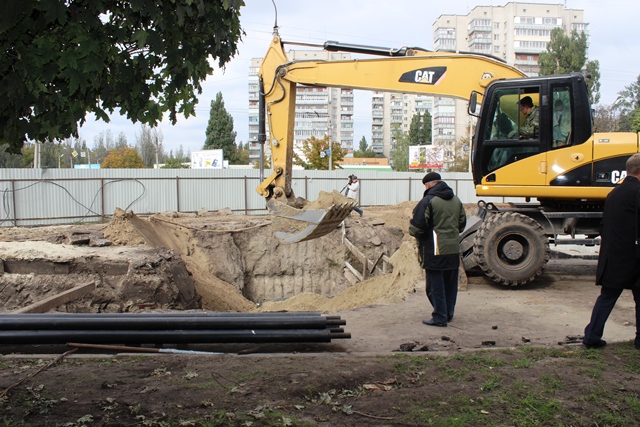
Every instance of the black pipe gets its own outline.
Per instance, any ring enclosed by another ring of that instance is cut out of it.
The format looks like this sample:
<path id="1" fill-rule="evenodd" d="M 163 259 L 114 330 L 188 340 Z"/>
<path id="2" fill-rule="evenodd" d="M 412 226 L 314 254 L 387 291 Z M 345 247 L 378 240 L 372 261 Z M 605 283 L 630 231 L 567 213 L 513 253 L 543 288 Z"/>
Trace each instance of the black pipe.
<path id="1" fill-rule="evenodd" d="M 12 313 L 6 313 L 0 314 L 0 318 L 5 317 L 18 317 L 22 318 L 35 317 L 39 318 L 52 317 L 56 318 L 63 317 L 94 317 L 98 316 L 109 317 L 204 317 L 264 317 L 275 316 L 298 317 L 321 316 L 330 319 L 340 319 L 340 316 L 323 316 L 318 312 L 170 312 L 164 313 L 160 312 L 114 313 L 77 313 L 55 312 L 50 312 L 46 313 L 26 313 L 22 314 Z"/>
<path id="2" fill-rule="evenodd" d="M 36 317 L 24 318 L 6 318 L 0 315 L 0 330 L 138 330 L 189 330 L 272 329 L 326 329 L 328 324 L 326 319 L 320 316 L 310 317 L 295 317 L 269 316 L 265 318 L 251 317 L 213 317 L 209 318 L 199 317 L 159 317 L 137 318 L 133 317 L 123 318 L 112 317 L 100 318 L 103 316 L 73 318 L 66 316 L 58 318 L 51 317 L 42 319 Z M 340 324 L 335 321 L 330 321 L 334 324 Z"/>
<path id="3" fill-rule="evenodd" d="M 327 329 L 322 330 L 312 329 L 302 330 L 290 329 L 286 330 L 186 330 L 160 331 L 135 330 L 117 331 L 97 330 L 93 331 L 75 330 L 56 331 L 52 330 L 40 331 L 0 331 L 0 344 L 24 345 L 31 344 L 63 344 L 69 342 L 105 344 L 145 344 L 218 343 L 263 343 L 308 342 L 329 342 L 333 339 L 350 338 L 350 334 L 334 333 Z"/>

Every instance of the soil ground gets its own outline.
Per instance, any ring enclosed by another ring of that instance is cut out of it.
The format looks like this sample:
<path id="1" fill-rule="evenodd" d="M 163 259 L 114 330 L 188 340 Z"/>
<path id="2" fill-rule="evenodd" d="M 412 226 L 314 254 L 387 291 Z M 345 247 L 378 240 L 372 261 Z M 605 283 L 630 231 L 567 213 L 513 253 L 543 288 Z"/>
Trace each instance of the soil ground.
<path id="1" fill-rule="evenodd" d="M 304 290 L 292 299 L 277 302 L 261 301 L 259 305 L 277 310 L 309 310 L 309 302 L 325 314 L 340 315 L 351 338 L 324 344 L 197 344 L 172 348 L 220 353 L 207 355 L 93 351 L 85 349 L 60 357 L 71 348 L 62 345 L 0 346 L 0 392 L 0 415 L 7 425 L 89 426 L 94 425 L 229 425 L 248 426 L 297 425 L 350 426 L 443 425 L 529 425 L 635 425 L 640 416 L 640 355 L 629 342 L 635 332 L 633 300 L 625 291 L 608 322 L 605 337 L 611 345 L 601 351 L 582 349 L 579 340 L 599 290 L 594 284 L 595 257 L 556 248 L 544 274 L 535 283 L 511 289 L 492 284 L 477 272 L 470 272 L 468 288 L 460 291 L 456 316 L 447 328 L 428 327 L 420 322 L 431 314 L 424 290 L 424 277 L 412 267 L 417 261 L 411 253 L 411 240 L 403 235 L 412 206 L 406 205 L 365 209 L 364 219 L 348 218 L 345 233 L 373 256 L 383 246 L 390 248 L 395 271 L 356 285 L 340 283 L 322 297 Z M 143 276 L 141 268 L 129 267 L 129 279 L 102 279 L 101 294 L 64 307 L 66 311 L 85 311 L 102 306 L 121 312 L 150 307 L 131 296 L 136 283 L 145 283 L 151 293 L 163 288 L 164 300 L 155 302 L 158 309 L 182 303 L 184 307 L 212 298 L 202 294 L 204 277 L 212 271 L 228 280 L 213 280 L 216 294 L 223 291 L 234 294 L 224 304 L 240 304 L 254 311 L 258 306 L 244 299 L 230 269 L 220 270 L 202 265 L 205 257 L 190 259 L 183 254 L 201 253 L 191 234 L 187 251 L 180 252 L 177 245 L 150 245 L 149 236 L 133 233 L 148 225 L 131 228 L 131 221 L 123 221 L 118 234 L 112 231 L 110 239 L 120 236 L 119 246 L 93 247 L 68 245 L 68 236 L 80 226 L 0 230 L 0 245 L 5 267 L 0 295 L 11 295 L 3 301 L 6 312 L 20 307 L 93 276 L 80 268 L 76 250 L 93 261 L 126 257 L 133 266 L 153 261 L 156 273 Z M 35 277 L 48 280 L 49 292 L 36 290 L 38 281 L 7 272 L 17 260 L 43 258 L 29 242 L 48 242 L 46 260 L 69 261 L 73 283 L 60 284 L 46 274 Z M 184 228 L 221 227 L 249 228 L 259 237 L 264 219 L 220 215 L 172 219 Z M 181 256 L 192 280 L 193 293 L 174 284 L 188 282 L 173 263 Z M 234 237 L 234 247 L 259 250 L 256 260 L 278 245 L 243 245 L 241 237 Z M 308 244 L 295 251 L 305 263 L 318 256 Z M 104 225 L 83 226 L 83 232 L 108 234 Z M 29 292 L 9 293 L 9 289 L 27 288 Z M 171 232 L 180 241 L 176 227 Z"/>

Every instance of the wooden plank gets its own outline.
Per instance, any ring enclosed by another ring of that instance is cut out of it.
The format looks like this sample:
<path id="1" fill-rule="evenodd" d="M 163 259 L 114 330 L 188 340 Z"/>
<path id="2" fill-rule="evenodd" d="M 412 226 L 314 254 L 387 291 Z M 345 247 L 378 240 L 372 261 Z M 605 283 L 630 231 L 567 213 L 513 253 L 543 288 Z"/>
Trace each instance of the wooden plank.
<path id="1" fill-rule="evenodd" d="M 348 262 L 345 261 L 345 265 L 350 272 L 354 274 L 359 281 L 362 281 L 363 279 L 362 275 Z"/>
<path id="2" fill-rule="evenodd" d="M 30 305 L 21 309 L 13 311 L 12 313 L 44 313 L 63 304 L 67 303 L 80 298 L 93 291 L 96 287 L 95 282 L 90 282 L 73 288 Z"/>
<path id="3" fill-rule="evenodd" d="M 384 255 L 384 254 L 382 251 L 379 256 L 370 268 L 369 272 L 371 275 L 374 271 L 376 267 Z"/>
<path id="4" fill-rule="evenodd" d="M 361 280 L 367 279 L 368 273 L 368 266 L 373 263 L 361 252 L 346 238 L 344 240 L 345 245 L 352 253 L 362 263 L 363 269 L 361 276 Z"/>
<path id="5" fill-rule="evenodd" d="M 347 268 L 345 267 L 344 271 L 344 275 L 351 285 L 353 285 L 359 282 L 358 278 Z"/>

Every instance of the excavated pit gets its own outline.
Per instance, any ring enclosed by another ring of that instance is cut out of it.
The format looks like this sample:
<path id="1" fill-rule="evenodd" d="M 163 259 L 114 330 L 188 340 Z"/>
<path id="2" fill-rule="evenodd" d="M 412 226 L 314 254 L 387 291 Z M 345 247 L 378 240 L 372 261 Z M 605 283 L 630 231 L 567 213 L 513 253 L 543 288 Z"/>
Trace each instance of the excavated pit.
<path id="1" fill-rule="evenodd" d="M 393 209 L 394 215 L 386 221 L 380 218 L 346 219 L 343 226 L 321 238 L 294 244 L 283 243 L 274 237 L 271 219 L 267 216 L 243 216 L 221 211 L 184 215 L 169 213 L 143 218 L 118 209 L 108 225 L 42 227 L 37 230 L 12 228 L 0 231 L 0 249 L 3 268 L 0 272 L 0 296 L 6 311 L 11 311 L 89 281 L 96 282 L 96 289 L 84 297 L 59 307 L 58 311 L 81 312 L 123 312 L 152 309 L 202 309 L 220 311 L 284 310 L 289 311 L 327 311 L 402 301 L 422 279 L 424 272 L 418 267 L 413 240 L 406 240 L 402 227 L 408 220 L 412 205 Z M 345 260 L 360 270 L 363 266 L 345 245 L 344 237 L 371 260 L 379 259 L 381 252 L 392 259 L 393 273 L 383 274 L 378 267 L 370 279 L 352 285 L 345 275 Z"/>

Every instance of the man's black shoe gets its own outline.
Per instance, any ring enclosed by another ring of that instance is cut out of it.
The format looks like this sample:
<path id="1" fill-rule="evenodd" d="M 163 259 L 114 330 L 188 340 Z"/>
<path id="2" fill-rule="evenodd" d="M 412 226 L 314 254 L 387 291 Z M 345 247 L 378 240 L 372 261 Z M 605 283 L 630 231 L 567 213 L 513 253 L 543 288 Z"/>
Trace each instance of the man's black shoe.
<path id="1" fill-rule="evenodd" d="M 445 323 L 437 322 L 432 319 L 426 319 L 422 321 L 423 324 L 431 326 L 446 327 L 447 325 L 447 323 Z"/>
<path id="2" fill-rule="evenodd" d="M 605 347 L 607 344 L 605 340 L 599 339 L 601 340 L 592 343 L 588 343 L 585 341 L 583 341 L 584 346 L 589 349 L 595 349 Z"/>
<path id="3" fill-rule="evenodd" d="M 634 343 L 635 349 L 636 349 L 640 350 L 640 343 Z"/>

